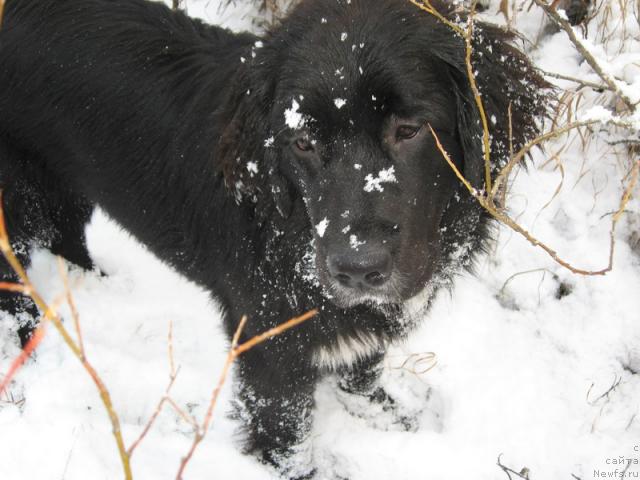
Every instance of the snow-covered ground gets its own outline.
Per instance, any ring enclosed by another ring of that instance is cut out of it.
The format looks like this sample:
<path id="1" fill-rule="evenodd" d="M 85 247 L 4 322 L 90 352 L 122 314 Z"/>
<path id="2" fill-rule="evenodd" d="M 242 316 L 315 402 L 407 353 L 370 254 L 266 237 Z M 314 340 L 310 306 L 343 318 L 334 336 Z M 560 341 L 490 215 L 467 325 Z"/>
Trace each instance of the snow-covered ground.
<path id="1" fill-rule="evenodd" d="M 480 260 L 475 275 L 461 274 L 452 292 L 441 292 L 430 313 L 408 343 L 391 351 L 385 376 L 391 388 L 430 389 L 431 395 L 417 433 L 375 430 L 364 420 L 350 416 L 339 402 L 330 380 L 319 387 L 313 446 L 321 478 L 380 479 L 481 480 L 508 479 L 496 460 L 518 473 L 526 467 L 532 480 L 615 478 L 627 467 L 627 478 L 640 477 L 640 323 L 640 247 L 629 240 L 640 231 L 640 201 L 631 200 L 617 230 L 613 271 L 605 276 L 585 277 L 572 274 L 508 229 L 500 227 L 490 255 Z M 81 320 L 87 355 L 109 387 L 128 445 L 140 434 L 169 381 L 168 332 L 172 323 L 174 358 L 180 369 L 171 397 L 188 412 L 200 420 L 224 362 L 226 346 L 215 305 L 211 304 L 206 293 L 169 270 L 99 212 L 88 229 L 90 251 L 106 276 L 71 271 L 71 281 Z M 0 480 L 109 480 L 123 477 L 108 418 L 93 383 L 52 327 L 33 359 L 19 373 L 7 396 L 0 397 Z M 611 214 L 617 209 L 622 191 L 621 181 L 630 164 L 623 145 L 608 145 L 610 138 L 596 128 L 584 143 L 576 134 L 549 143 L 544 153 L 536 151 L 531 169 L 519 172 L 511 190 L 509 209 L 517 220 L 577 267 L 599 269 L 607 265 Z M 640 29 L 630 1 L 611 0 L 592 23 L 587 33 L 597 55 L 612 73 L 640 90 Z M 236 423 L 226 417 L 231 395 L 229 382 L 223 391 L 211 429 L 186 471 L 186 479 L 264 479 L 271 475 L 266 468 L 237 450 Z M 189 450 L 193 429 L 172 410 L 166 408 L 133 457 L 134 479 L 174 479 L 182 456 Z M 526 45 L 537 64 L 547 70 L 599 82 L 562 33 L 546 32 L 538 9 L 518 0 L 524 6 L 515 23 L 532 42 Z M 246 7 L 220 12 L 217 1 L 188 1 L 189 13 L 239 29 L 251 26 Z M 49 300 L 63 291 L 54 257 L 42 251 L 34 259 L 31 278 Z M 0 318 L 0 373 L 19 352 L 11 318 Z M 611 98 L 585 89 L 577 113 Z M 503 23 L 495 0 L 485 16 Z M 418 373 L 427 367 L 426 352 L 433 352 L 438 363 L 426 373 Z M 558 195 L 553 195 L 562 179 L 555 160 L 562 162 L 565 177 Z M 620 5 L 628 5 L 624 26 Z M 555 81 L 561 87 L 575 87 L 571 82 Z M 601 21 L 609 25 L 605 33 L 597 27 Z"/>

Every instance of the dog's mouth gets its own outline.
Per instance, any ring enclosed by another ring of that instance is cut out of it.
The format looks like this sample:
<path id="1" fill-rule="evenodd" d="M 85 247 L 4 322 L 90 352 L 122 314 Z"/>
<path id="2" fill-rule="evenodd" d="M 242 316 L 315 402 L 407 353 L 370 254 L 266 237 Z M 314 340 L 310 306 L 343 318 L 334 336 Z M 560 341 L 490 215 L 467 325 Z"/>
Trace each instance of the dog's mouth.
<path id="1" fill-rule="evenodd" d="M 392 279 L 387 282 L 384 287 L 372 289 L 357 286 L 353 287 L 346 287 L 335 281 L 330 280 L 325 284 L 325 296 L 337 306 L 341 308 L 349 308 L 361 305 L 366 305 L 380 308 L 385 306 L 394 305 L 402 303 L 403 299 L 400 288 L 396 286 L 398 282 Z"/>

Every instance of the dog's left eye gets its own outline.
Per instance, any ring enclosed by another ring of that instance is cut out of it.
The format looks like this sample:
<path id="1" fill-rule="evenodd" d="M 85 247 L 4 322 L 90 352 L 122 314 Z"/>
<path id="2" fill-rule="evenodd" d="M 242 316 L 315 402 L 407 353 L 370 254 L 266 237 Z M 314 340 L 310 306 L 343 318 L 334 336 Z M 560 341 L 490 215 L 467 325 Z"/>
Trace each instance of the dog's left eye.
<path id="1" fill-rule="evenodd" d="M 396 131 L 396 140 L 400 141 L 401 140 L 407 140 L 415 137 L 420 130 L 422 126 L 408 125 L 400 125 Z"/>
<path id="2" fill-rule="evenodd" d="M 309 138 L 305 137 L 302 137 L 295 140 L 295 147 L 299 150 L 303 152 L 310 152 L 314 150 L 314 142 L 312 142 Z"/>

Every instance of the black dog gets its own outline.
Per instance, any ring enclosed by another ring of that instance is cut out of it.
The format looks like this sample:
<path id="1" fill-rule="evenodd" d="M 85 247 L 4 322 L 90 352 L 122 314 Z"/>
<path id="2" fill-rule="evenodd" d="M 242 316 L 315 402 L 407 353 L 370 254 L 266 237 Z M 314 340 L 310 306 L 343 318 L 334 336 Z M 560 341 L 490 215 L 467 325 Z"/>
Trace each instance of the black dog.
<path id="1" fill-rule="evenodd" d="M 480 190 L 483 186 L 481 126 L 466 72 L 464 42 L 445 25 L 404 0 L 305 0 L 263 39 L 210 26 L 145 0 L 7 0 L 4 25 L 0 33 L 0 178 L 12 245 L 26 265 L 31 247 L 43 246 L 88 270 L 93 267 L 84 242 L 84 225 L 97 204 L 161 258 L 187 277 L 206 287 L 224 308 L 226 329 L 231 335 L 242 315 L 249 315 L 245 339 L 312 308 L 320 308 L 320 316 L 249 352 L 238 361 L 238 413 L 248 433 L 248 447 L 289 477 L 309 475 L 313 467 L 291 454 L 301 451 L 310 429 L 314 387 L 320 376 L 337 371 L 341 389 L 394 409 L 394 402 L 378 385 L 379 366 L 388 343 L 403 338 L 437 289 L 480 250 L 487 236 L 487 218 L 442 158 L 429 128 L 433 128 L 460 170 Z M 537 131 L 533 118 L 544 113 L 543 83 L 520 52 L 508 44 L 509 36 L 495 27 L 477 24 L 473 64 L 491 128 L 495 167 Z M 25 342 L 37 312 L 31 303 L 3 293 L 1 306 L 26 322 L 19 333 Z M 453 20 L 461 19 L 440 1 L 432 3 Z M 8 266 L 3 265 L 4 280 L 12 278 Z M 513 133 L 509 139 L 509 105 Z"/>

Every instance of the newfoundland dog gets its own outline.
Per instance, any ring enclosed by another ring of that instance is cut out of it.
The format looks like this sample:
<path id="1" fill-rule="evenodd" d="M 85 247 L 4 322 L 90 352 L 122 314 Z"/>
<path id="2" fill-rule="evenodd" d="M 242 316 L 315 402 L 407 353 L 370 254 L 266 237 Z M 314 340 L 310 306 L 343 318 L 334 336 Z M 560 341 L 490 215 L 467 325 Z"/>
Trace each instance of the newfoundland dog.
<path id="1" fill-rule="evenodd" d="M 405 0 L 302 0 L 280 23 L 262 37 L 207 25 L 157 3 L 141 0 L 7 0 L 0 40 L 0 181 L 11 244 L 26 266 L 33 247 L 44 247 L 87 270 L 94 267 L 85 245 L 84 228 L 95 206 L 100 207 L 171 267 L 207 289 L 224 310 L 225 329 L 230 336 L 244 314 L 250 318 L 243 335 L 246 339 L 312 308 L 320 309 L 318 317 L 246 353 L 237 363 L 236 410 L 246 432 L 246 448 L 290 478 L 312 477 L 314 467 L 304 460 L 312 421 L 314 387 L 321 376 L 335 374 L 343 394 L 368 399 L 393 413 L 398 405 L 379 385 L 380 365 L 388 345 L 405 337 L 438 290 L 481 249 L 487 237 L 487 216 L 457 179 L 435 144 L 432 128 L 460 170 L 477 189 L 483 189 L 484 169 L 480 119 L 466 73 L 464 41 L 442 22 Z M 474 33 L 473 66 L 490 125 L 494 170 L 537 132 L 535 118 L 544 113 L 544 84 L 521 53 L 509 44 L 510 36 L 498 28 L 478 22 Z M 3 292 L 0 307 L 23 321 L 19 334 L 25 342 L 39 313 L 28 300 Z M 439 0 L 431 3 L 455 23 L 466 17 Z M 2 264 L 2 280 L 15 279 L 7 264 Z"/>

